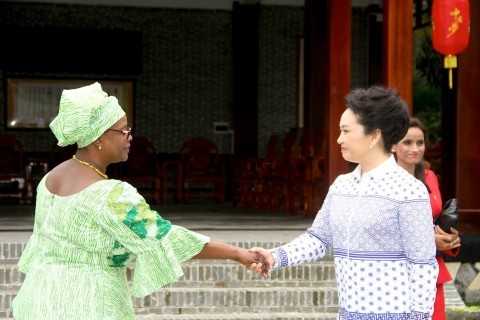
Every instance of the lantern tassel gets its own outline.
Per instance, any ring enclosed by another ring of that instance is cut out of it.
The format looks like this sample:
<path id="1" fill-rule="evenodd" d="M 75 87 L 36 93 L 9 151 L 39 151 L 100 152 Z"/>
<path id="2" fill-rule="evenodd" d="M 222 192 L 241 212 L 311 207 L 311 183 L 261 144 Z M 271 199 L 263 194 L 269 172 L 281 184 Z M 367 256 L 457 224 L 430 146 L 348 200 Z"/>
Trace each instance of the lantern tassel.
<path id="1" fill-rule="evenodd" d="M 452 89 L 453 87 L 453 74 L 452 69 L 449 69 L 449 88 Z"/>
<path id="2" fill-rule="evenodd" d="M 444 68 L 450 69 L 449 70 L 449 88 L 452 89 L 453 87 L 453 73 L 452 69 L 455 68 L 457 68 L 457 57 L 454 55 L 450 55 L 449 53 L 444 59 Z"/>

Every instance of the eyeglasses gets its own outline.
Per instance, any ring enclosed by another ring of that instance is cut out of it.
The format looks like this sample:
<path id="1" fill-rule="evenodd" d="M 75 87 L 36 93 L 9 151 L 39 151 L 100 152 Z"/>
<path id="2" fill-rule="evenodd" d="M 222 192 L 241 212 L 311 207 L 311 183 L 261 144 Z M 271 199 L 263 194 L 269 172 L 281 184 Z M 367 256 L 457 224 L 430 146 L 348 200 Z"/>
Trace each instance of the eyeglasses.
<path id="1" fill-rule="evenodd" d="M 128 137 L 132 136 L 132 128 L 129 127 L 125 129 L 114 129 L 110 128 L 106 130 L 108 130 L 117 132 L 122 134 L 128 138 Z"/>

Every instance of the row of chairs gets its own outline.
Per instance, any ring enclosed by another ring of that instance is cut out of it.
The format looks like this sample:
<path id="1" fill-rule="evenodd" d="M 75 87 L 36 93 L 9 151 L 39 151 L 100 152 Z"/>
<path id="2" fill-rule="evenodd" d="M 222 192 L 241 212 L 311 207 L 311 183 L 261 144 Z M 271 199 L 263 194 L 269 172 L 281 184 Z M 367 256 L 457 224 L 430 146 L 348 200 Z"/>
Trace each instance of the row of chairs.
<path id="1" fill-rule="evenodd" d="M 172 192 L 177 203 L 189 202 L 196 197 L 212 199 L 219 203 L 225 202 L 227 190 L 231 192 L 235 205 L 242 207 L 248 207 L 274 211 L 285 211 L 294 214 L 311 214 L 318 210 L 318 204 L 315 196 L 324 183 L 324 159 L 316 155 L 311 142 L 301 129 L 292 129 L 282 138 L 275 134 L 270 137 L 266 150 L 266 156 L 262 159 L 238 159 L 230 161 L 218 153 L 216 145 L 205 138 L 192 138 L 185 141 L 177 154 L 171 155 L 158 155 L 151 141 L 144 137 L 135 137 L 132 142 L 129 160 L 124 163 L 113 165 L 109 168 L 109 176 L 129 182 L 133 185 L 154 204 L 163 204 Z M 59 163 L 71 157 L 75 150 L 75 146 L 64 148 L 54 147 L 46 160 L 26 163 L 26 157 L 20 143 L 12 136 L 2 135 L 0 139 L 0 150 L 4 156 L 0 160 L 0 196 L 14 197 L 24 202 L 32 202 L 35 195 L 36 184 L 44 173 Z"/>
<path id="2" fill-rule="evenodd" d="M 13 135 L 0 135 L 0 154 L 3 154 L 0 158 L 0 197 L 9 201 L 14 200 L 14 201 L 23 202 L 26 198 L 28 187 L 28 182 L 27 178 L 28 174 L 27 168 L 24 164 L 24 154 L 22 145 Z"/>
<path id="3" fill-rule="evenodd" d="M 274 211 L 284 211 L 294 214 L 312 215 L 318 210 L 319 204 L 317 195 L 321 194 L 326 182 L 324 178 L 325 164 L 324 158 L 316 154 L 312 142 L 302 129 L 292 128 L 282 139 L 277 135 L 272 135 L 268 141 L 265 158 L 261 159 L 247 159 L 239 160 L 235 188 L 236 201 L 240 207 L 249 207 Z"/>
<path id="4" fill-rule="evenodd" d="M 161 204 L 166 202 L 170 189 L 172 189 L 176 203 L 187 203 L 197 198 L 211 199 L 219 203 L 225 202 L 225 168 L 215 144 L 205 138 L 192 138 L 185 141 L 177 154 L 162 156 L 157 155 L 152 143 L 146 137 L 135 137 L 132 142 L 130 155 L 127 162 L 112 167 L 112 176 L 129 182 L 154 203 Z"/>
<path id="5" fill-rule="evenodd" d="M 151 141 L 145 137 L 134 137 L 131 146 L 131 151 L 127 162 L 113 165 L 109 167 L 108 175 L 131 183 L 154 204 L 161 204 L 166 202 L 169 186 L 173 185 L 174 198 L 178 202 L 190 202 L 198 193 L 203 197 L 211 198 L 220 203 L 225 201 L 225 168 L 218 153 L 217 147 L 207 139 L 199 138 L 186 139 L 178 154 L 159 157 Z M 54 146 L 51 152 L 33 156 L 25 153 L 21 144 L 13 135 L 0 135 L 0 151 L 3 155 L 0 159 L 0 200 L 8 199 L 23 203 L 30 203 L 34 201 L 36 185 L 46 172 L 60 163 L 68 159 L 74 154 L 76 147 L 72 146 L 61 148 Z"/>

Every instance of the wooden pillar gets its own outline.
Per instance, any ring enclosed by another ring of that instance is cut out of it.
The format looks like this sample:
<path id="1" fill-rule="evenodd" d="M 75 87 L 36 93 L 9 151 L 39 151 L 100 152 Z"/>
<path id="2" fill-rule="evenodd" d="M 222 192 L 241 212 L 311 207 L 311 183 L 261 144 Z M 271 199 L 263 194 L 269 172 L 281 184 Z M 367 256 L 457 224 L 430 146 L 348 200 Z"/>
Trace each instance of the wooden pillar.
<path id="1" fill-rule="evenodd" d="M 342 157 L 339 146 L 336 142 L 339 134 L 339 121 L 342 114 L 345 110 L 345 96 L 350 92 L 351 74 L 351 19 L 352 11 L 351 0 L 330 0 L 329 16 L 329 63 L 330 69 L 328 73 L 329 79 L 327 91 L 329 103 L 328 136 L 329 181 L 332 182 L 340 174 L 346 172 L 349 168 L 346 161 Z"/>
<path id="2" fill-rule="evenodd" d="M 316 153 L 325 157 L 328 183 L 332 182 L 338 174 L 343 173 L 348 169 L 347 162 L 343 160 L 339 147 L 336 142 L 339 132 L 339 119 L 345 108 L 345 96 L 350 91 L 351 63 L 351 0 L 328 0 L 324 1 L 312 0 L 306 0 L 305 6 L 305 127 L 307 132 L 315 143 Z"/>
<path id="3" fill-rule="evenodd" d="M 383 5 L 383 16 L 384 14 L 383 33 L 384 52 L 383 59 L 383 82 L 385 86 L 396 89 L 409 106 L 410 111 L 412 111 L 413 70 L 413 0 L 384 0 Z"/>
<path id="4" fill-rule="evenodd" d="M 237 1 L 233 2 L 232 26 L 233 64 L 233 121 L 235 137 L 234 152 L 236 156 L 245 157 L 257 157 L 258 145 L 258 54 L 258 28 L 259 12 L 260 8 L 258 3 L 252 5 L 248 4 L 244 5 Z"/>
<path id="5" fill-rule="evenodd" d="M 326 123 L 327 100 L 324 88 L 327 86 L 327 80 L 324 75 L 328 69 L 328 47 L 327 40 L 328 34 L 326 30 L 328 26 L 326 13 L 327 1 L 306 0 L 304 12 L 305 16 L 304 23 L 304 92 L 304 128 L 305 134 L 308 134 L 315 147 L 315 153 L 326 157 L 326 148 L 324 124 Z"/>
<path id="6" fill-rule="evenodd" d="M 480 79 L 480 1 L 470 1 L 471 25 L 470 44 L 466 51 L 459 56 L 458 83 L 453 84 L 458 86 L 457 96 L 456 151 L 456 194 L 458 198 L 461 215 L 461 220 L 476 221 L 478 227 L 480 224 L 480 199 L 479 195 L 480 169 L 480 141 L 478 137 L 480 118 L 480 91 L 478 87 Z"/>

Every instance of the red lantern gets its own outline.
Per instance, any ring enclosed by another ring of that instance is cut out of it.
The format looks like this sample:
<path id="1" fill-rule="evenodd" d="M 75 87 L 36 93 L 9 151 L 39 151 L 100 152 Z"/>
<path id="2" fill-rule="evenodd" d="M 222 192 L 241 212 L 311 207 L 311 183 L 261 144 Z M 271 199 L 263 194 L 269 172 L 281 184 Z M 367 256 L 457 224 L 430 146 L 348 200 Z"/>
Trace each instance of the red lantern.
<path id="1" fill-rule="evenodd" d="M 457 68 L 457 61 L 456 54 L 460 53 L 468 46 L 470 31 L 470 23 L 469 0 L 434 0 L 432 8 L 432 19 L 433 45 L 434 49 L 447 56 L 444 59 L 444 68 L 449 69 L 449 87 L 452 88 L 452 68 Z"/>

